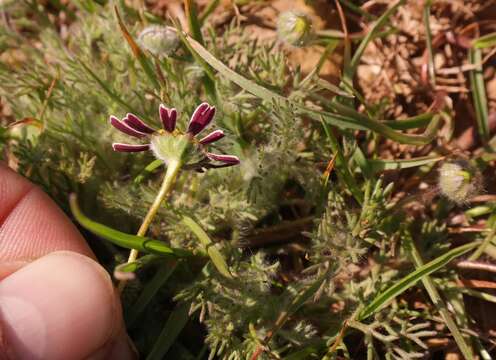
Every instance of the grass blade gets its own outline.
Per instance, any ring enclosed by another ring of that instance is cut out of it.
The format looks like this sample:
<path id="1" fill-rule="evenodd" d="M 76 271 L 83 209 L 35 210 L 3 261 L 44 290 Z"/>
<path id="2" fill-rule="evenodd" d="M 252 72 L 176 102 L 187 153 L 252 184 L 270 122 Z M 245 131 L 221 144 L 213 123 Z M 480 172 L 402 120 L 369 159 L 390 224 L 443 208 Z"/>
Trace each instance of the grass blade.
<path id="1" fill-rule="evenodd" d="M 220 273 L 227 278 L 233 279 L 232 274 L 231 274 L 227 265 L 226 261 L 221 253 L 216 247 L 208 235 L 201 227 L 198 223 L 191 218 L 187 216 L 183 216 L 181 222 L 189 228 L 197 237 L 215 266 Z"/>
<path id="2" fill-rule="evenodd" d="M 371 159 L 368 160 L 369 166 L 374 173 L 376 173 L 388 170 L 397 170 L 409 168 L 416 167 L 428 164 L 442 160 L 445 156 L 438 156 L 434 157 L 430 156 L 426 156 L 424 157 L 420 157 L 409 159 L 393 160 Z"/>
<path id="3" fill-rule="evenodd" d="M 479 48 L 469 49 L 469 60 L 471 64 L 475 66 L 475 69 L 470 71 L 470 78 L 472 94 L 475 109 L 479 135 L 484 142 L 488 141 L 490 136 L 489 130 L 488 109 L 487 99 L 485 85 L 482 68 L 482 50 Z"/>
<path id="4" fill-rule="evenodd" d="M 382 123 L 364 116 L 364 118 L 354 118 L 323 111 L 314 110 L 291 101 L 285 97 L 275 93 L 243 77 L 222 63 L 200 44 L 186 34 L 180 35 L 187 44 L 189 49 L 200 58 L 202 63 L 207 63 L 225 77 L 252 94 L 264 100 L 280 103 L 285 103 L 289 104 L 298 112 L 305 114 L 318 121 L 322 118 L 331 125 L 346 129 L 371 130 L 393 140 L 403 143 L 415 145 L 425 145 L 433 140 L 437 132 L 440 122 L 439 116 L 434 116 L 423 134 L 405 134 L 397 131 Z"/>
<path id="5" fill-rule="evenodd" d="M 191 33 L 193 38 L 201 44 L 204 44 L 203 38 L 201 30 L 201 22 L 198 16 L 197 11 L 197 7 L 194 0 L 184 0 L 184 6 L 186 14 L 188 21 L 189 29 Z M 205 91 L 211 101 L 215 103 L 217 102 L 217 98 L 215 84 L 215 78 L 208 76 L 208 72 L 202 79 Z M 194 57 L 194 53 L 192 52 L 192 53 Z M 188 47 L 186 43 L 186 47 Z"/>
<path id="6" fill-rule="evenodd" d="M 220 2 L 220 0 L 210 0 L 209 4 L 206 7 L 201 15 L 199 20 L 200 24 L 203 24 L 206 20 L 215 10 L 218 6 Z"/>
<path id="7" fill-rule="evenodd" d="M 372 315 L 385 306 L 396 297 L 417 283 L 418 281 L 443 267 L 454 259 L 465 254 L 478 245 L 478 242 L 474 242 L 458 247 L 449 251 L 443 255 L 416 269 L 416 270 L 405 277 L 389 288 L 377 295 L 371 303 L 363 309 L 358 318 L 358 320 L 362 320 Z"/>
<path id="8" fill-rule="evenodd" d="M 353 56 L 345 74 L 345 79 L 351 80 L 353 78 L 361 58 L 366 48 L 370 41 L 374 38 L 376 34 L 380 29 L 387 21 L 392 14 L 396 11 L 398 7 L 405 3 L 406 0 L 399 0 L 393 5 L 389 8 L 378 18 L 373 26 L 368 30 L 367 34 L 361 42 L 358 47 Z"/>
<path id="9" fill-rule="evenodd" d="M 190 42 L 186 39 L 188 35 L 184 33 L 180 27 L 180 23 L 176 23 L 177 28 L 169 28 L 176 31 L 181 41 L 184 45 L 189 51 L 193 57 L 203 69 L 205 73 L 202 79 L 204 88 L 206 93 L 212 102 L 217 103 L 217 96 L 215 84 L 215 75 L 210 66 L 207 62 L 205 62 L 191 46 Z M 202 46 L 198 41 L 198 45 L 202 47 Z M 192 40 L 196 42 L 193 38 Z"/>
<path id="10" fill-rule="evenodd" d="M 428 60 L 428 72 L 429 78 L 433 87 L 435 88 L 436 84 L 435 72 L 434 59 L 434 55 L 432 43 L 432 36 L 430 24 L 431 4 L 431 0 L 425 2 L 423 10 L 423 20 L 425 28 L 426 36 L 426 40 Z"/>
<path id="11" fill-rule="evenodd" d="M 469 360 L 473 359 L 473 353 L 471 347 L 468 345 L 456 323 L 439 293 L 434 283 L 429 275 L 425 275 L 421 280 L 433 303 L 438 310 L 441 316 L 445 322 L 460 350 L 466 359 Z M 407 250 L 412 258 L 417 269 L 423 268 L 424 264 L 420 254 L 417 249 L 410 236 L 406 236 L 406 244 Z"/>
<path id="12" fill-rule="evenodd" d="M 353 161 L 357 164 L 361 171 L 365 179 L 369 180 L 373 177 L 373 172 L 368 160 L 362 150 L 359 146 L 357 146 L 352 156 Z"/>
<path id="13" fill-rule="evenodd" d="M 368 20 L 373 20 L 377 18 L 373 15 L 364 10 L 359 6 L 353 3 L 352 1 L 348 0 L 339 0 L 343 5 L 352 11 L 359 15 L 364 17 Z"/>
<path id="14" fill-rule="evenodd" d="M 332 93 L 339 95 L 343 97 L 352 98 L 354 98 L 354 95 L 347 92 L 335 85 L 324 79 L 320 78 L 317 79 L 317 84 L 324 89 L 328 90 Z"/>
<path id="15" fill-rule="evenodd" d="M 496 46 L 496 32 L 492 32 L 494 33 L 487 34 L 474 40 L 472 44 L 473 47 L 477 49 L 482 49 L 490 47 Z"/>
<path id="16" fill-rule="evenodd" d="M 181 30 L 176 30 L 183 41 L 195 57 L 204 68 L 206 65 L 212 75 L 210 76 L 214 76 L 210 66 L 216 70 L 225 77 L 251 93 L 266 100 L 280 102 L 288 101 L 285 97 L 279 95 L 245 78 L 229 68 L 216 58 L 198 42 L 186 34 L 181 34 Z"/>
<path id="17" fill-rule="evenodd" d="M 146 358 L 146 360 L 160 360 L 165 359 L 165 356 L 185 326 L 189 319 L 189 312 L 190 304 L 186 303 L 176 307 L 169 317 L 156 342 L 152 350 Z"/>
<path id="18" fill-rule="evenodd" d="M 203 39 L 201 31 L 201 25 L 198 17 L 196 5 L 193 0 L 184 0 L 184 6 L 186 14 L 188 21 L 189 29 L 194 39 L 203 45 Z"/>
<path id="19" fill-rule="evenodd" d="M 496 303 L 496 296 L 491 294 L 468 288 L 458 288 L 457 286 L 456 290 L 473 297 L 477 297 L 478 298 L 489 302 Z"/>
<path id="20" fill-rule="evenodd" d="M 469 258 L 470 261 L 474 261 L 478 259 L 485 251 L 489 246 L 494 238 L 496 234 L 496 229 L 492 229 L 482 242 L 480 245 Z M 494 215 L 490 217 L 494 219 Z"/>
<path id="21" fill-rule="evenodd" d="M 69 199 L 71 211 L 76 220 L 81 226 L 94 234 L 107 240 L 119 246 L 130 249 L 136 249 L 142 252 L 165 256 L 184 257 L 193 255 L 188 251 L 169 247 L 164 242 L 144 237 L 124 233 L 94 221 L 86 217 L 81 211 L 77 203 L 77 199 L 75 194 L 71 194 Z"/>
<path id="22" fill-rule="evenodd" d="M 406 130 L 411 129 L 422 128 L 429 125 L 432 119 L 435 114 L 433 113 L 425 113 L 416 116 L 401 120 L 390 120 L 382 121 L 383 124 L 388 126 L 393 129 L 398 130 Z"/>
<path id="23" fill-rule="evenodd" d="M 177 267 L 178 262 L 169 263 L 163 264 L 150 281 L 146 285 L 137 300 L 129 310 L 126 317 L 126 323 L 130 328 L 138 318 L 143 311 L 151 300 L 160 289 L 168 280 Z"/>

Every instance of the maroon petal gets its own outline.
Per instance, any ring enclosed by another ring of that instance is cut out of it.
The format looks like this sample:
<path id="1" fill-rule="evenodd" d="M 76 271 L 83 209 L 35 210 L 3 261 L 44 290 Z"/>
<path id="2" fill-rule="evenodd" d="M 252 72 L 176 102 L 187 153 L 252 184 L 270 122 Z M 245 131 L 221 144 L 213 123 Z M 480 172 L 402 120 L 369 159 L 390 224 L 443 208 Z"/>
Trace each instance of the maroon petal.
<path id="1" fill-rule="evenodd" d="M 224 132 L 221 130 L 215 130 L 200 140 L 199 142 L 203 145 L 209 144 L 214 142 L 217 141 L 225 136 Z"/>
<path id="2" fill-rule="evenodd" d="M 129 112 L 123 120 L 123 122 L 137 131 L 149 134 L 153 134 L 155 131 L 154 129 L 147 125 L 140 119 L 135 115 L 130 113 Z"/>
<path id="3" fill-rule="evenodd" d="M 114 151 L 123 152 L 137 152 L 146 151 L 150 149 L 150 145 L 148 144 L 139 145 L 129 144 L 117 143 L 113 143 L 112 146 Z"/>
<path id="4" fill-rule="evenodd" d="M 209 153 L 207 153 L 207 157 L 211 159 L 211 160 L 223 162 L 223 163 L 231 165 L 236 165 L 240 163 L 240 161 L 238 157 L 233 155 L 221 155 Z"/>
<path id="5" fill-rule="evenodd" d="M 110 121 L 111 125 L 115 127 L 115 128 L 128 135 L 140 138 L 147 136 L 147 134 L 134 129 L 128 125 L 126 123 L 122 122 L 114 116 L 110 116 Z"/>
<path id="6" fill-rule="evenodd" d="M 191 122 L 195 122 L 199 120 L 203 115 L 210 107 L 211 106 L 207 103 L 205 102 L 197 106 L 197 107 L 191 117 Z"/>
<path id="7" fill-rule="evenodd" d="M 190 133 L 194 136 L 200 132 L 210 123 L 213 118 L 215 114 L 215 107 L 211 106 L 207 103 L 201 103 L 196 109 L 193 114 L 189 123 L 188 129 L 188 133 Z"/>
<path id="8" fill-rule="evenodd" d="M 215 115 L 216 111 L 216 108 L 212 106 L 207 112 L 203 120 L 203 125 L 204 127 L 208 126 L 213 119 Z"/>
<path id="9" fill-rule="evenodd" d="M 177 111 L 174 107 L 170 109 L 165 106 L 162 103 L 159 108 L 159 113 L 163 126 L 164 129 L 169 132 L 173 132 L 175 128 L 176 124 L 177 115 Z"/>

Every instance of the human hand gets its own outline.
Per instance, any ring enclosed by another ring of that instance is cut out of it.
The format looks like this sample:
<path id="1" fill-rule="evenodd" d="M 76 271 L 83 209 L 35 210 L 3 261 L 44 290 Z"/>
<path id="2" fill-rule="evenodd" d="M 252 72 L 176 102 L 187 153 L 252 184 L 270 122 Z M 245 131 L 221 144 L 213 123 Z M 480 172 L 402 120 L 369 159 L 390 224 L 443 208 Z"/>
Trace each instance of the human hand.
<path id="1" fill-rule="evenodd" d="M 94 256 L 83 238 L 71 222 L 46 194 L 17 174 L 0 164 L 0 359 L 45 359 L 49 360 L 112 359 L 131 359 L 136 358 L 124 329 L 119 298 L 106 271 L 94 260 Z"/>

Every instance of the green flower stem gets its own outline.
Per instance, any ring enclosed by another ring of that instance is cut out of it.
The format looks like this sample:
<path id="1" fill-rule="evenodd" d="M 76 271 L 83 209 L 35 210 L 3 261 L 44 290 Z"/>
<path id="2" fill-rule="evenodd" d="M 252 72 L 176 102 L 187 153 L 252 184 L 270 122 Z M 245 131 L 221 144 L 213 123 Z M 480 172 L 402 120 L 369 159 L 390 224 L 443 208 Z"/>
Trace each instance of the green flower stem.
<path id="1" fill-rule="evenodd" d="M 168 164 L 166 173 L 163 182 L 159 191 L 153 203 L 149 209 L 137 233 L 137 236 L 144 236 L 159 209 L 161 204 L 165 198 L 169 195 L 172 190 L 173 186 L 181 168 L 182 164 L 181 162 L 172 162 Z M 137 249 L 131 249 L 127 263 L 133 262 L 137 259 L 139 252 Z M 126 281 L 121 281 L 119 284 L 119 289 L 121 290 L 124 288 Z"/>

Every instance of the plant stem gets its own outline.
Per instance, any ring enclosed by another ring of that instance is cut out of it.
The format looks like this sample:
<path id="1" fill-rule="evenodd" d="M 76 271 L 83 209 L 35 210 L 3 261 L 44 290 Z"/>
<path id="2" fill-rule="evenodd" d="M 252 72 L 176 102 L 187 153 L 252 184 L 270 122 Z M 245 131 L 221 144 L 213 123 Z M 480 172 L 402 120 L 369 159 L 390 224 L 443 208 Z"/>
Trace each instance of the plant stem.
<path id="1" fill-rule="evenodd" d="M 179 162 L 172 162 L 168 164 L 166 173 L 162 184 L 159 191 L 147 213 L 136 235 L 139 236 L 144 236 L 159 209 L 162 202 L 168 196 L 172 189 L 182 164 Z M 139 253 L 137 249 L 132 249 L 130 252 L 127 263 L 134 262 L 137 258 Z M 126 283 L 125 279 L 119 283 L 119 290 L 122 291 Z"/>

